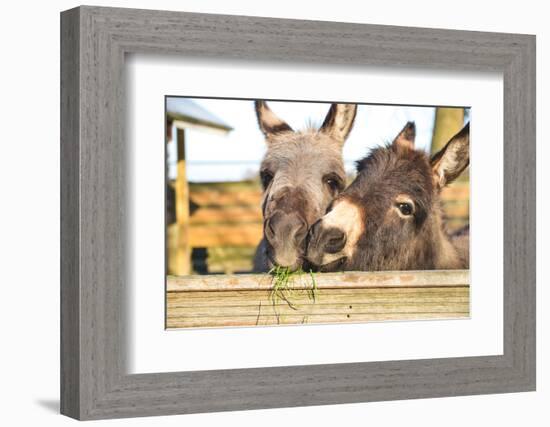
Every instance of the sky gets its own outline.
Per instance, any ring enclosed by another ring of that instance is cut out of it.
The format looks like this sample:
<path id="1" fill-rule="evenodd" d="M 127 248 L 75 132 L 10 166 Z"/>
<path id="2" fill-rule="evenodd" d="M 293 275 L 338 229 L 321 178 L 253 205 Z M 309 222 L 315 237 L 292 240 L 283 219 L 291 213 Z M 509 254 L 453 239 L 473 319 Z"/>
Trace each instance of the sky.
<path id="1" fill-rule="evenodd" d="M 186 159 L 188 182 L 205 182 L 238 181 L 257 176 L 260 163 L 266 149 L 264 138 L 258 127 L 252 100 L 198 99 L 193 100 L 231 126 L 233 130 L 226 135 L 193 129 L 186 129 Z M 346 170 L 352 174 L 355 162 L 368 154 L 369 149 L 392 141 L 408 120 L 415 121 L 417 129 L 416 147 L 428 151 L 430 146 L 432 136 L 435 108 L 430 107 L 387 106 L 359 104 L 354 126 L 344 146 L 343 153 Z M 319 126 L 330 108 L 330 103 L 292 102 L 269 101 L 268 105 L 280 118 L 284 120 L 295 130 L 302 129 L 309 123 Z M 175 144 L 168 146 L 169 178 L 175 178 Z"/>

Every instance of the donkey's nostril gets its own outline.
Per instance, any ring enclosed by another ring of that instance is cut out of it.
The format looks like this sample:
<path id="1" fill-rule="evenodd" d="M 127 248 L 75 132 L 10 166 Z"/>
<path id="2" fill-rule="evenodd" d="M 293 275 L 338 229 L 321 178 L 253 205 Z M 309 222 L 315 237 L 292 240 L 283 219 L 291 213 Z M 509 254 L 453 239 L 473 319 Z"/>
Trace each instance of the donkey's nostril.
<path id="1" fill-rule="evenodd" d="M 305 242 L 307 235 L 308 231 L 307 226 L 304 222 L 301 222 L 296 229 L 294 236 L 294 240 L 297 245 L 300 246 Z"/>
<path id="2" fill-rule="evenodd" d="M 279 245 L 288 246 L 296 245 L 301 246 L 304 244 L 307 234 L 307 223 L 297 215 L 293 214 L 287 214 L 280 212 L 276 212 L 265 222 L 265 234 L 270 243 Z"/>
<path id="3" fill-rule="evenodd" d="M 276 234 L 275 233 L 275 230 L 274 230 L 272 221 L 268 220 L 266 226 L 266 231 L 267 231 L 272 235 Z"/>
<path id="4" fill-rule="evenodd" d="M 346 234 L 341 230 L 337 228 L 331 228 L 326 231 L 324 238 L 325 242 L 324 249 L 327 253 L 337 253 L 341 251 L 344 247 L 346 242 Z"/>
<path id="5" fill-rule="evenodd" d="M 265 230 L 266 236 L 270 239 L 274 239 L 276 235 L 277 224 L 279 223 L 282 217 L 280 213 L 277 212 L 269 218 L 266 222 L 265 226 Z"/>
<path id="6" fill-rule="evenodd" d="M 308 232 L 308 241 L 312 241 L 315 236 L 316 235 L 321 223 L 321 219 L 319 219 L 311 226 Z"/>

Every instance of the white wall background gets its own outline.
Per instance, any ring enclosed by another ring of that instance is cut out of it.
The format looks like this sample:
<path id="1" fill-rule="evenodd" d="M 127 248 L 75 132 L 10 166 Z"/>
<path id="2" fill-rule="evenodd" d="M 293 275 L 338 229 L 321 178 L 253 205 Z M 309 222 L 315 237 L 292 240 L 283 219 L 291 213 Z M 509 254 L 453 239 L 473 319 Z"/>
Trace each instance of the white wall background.
<path id="1" fill-rule="evenodd" d="M 0 423 L 11 426 L 21 425 L 64 426 L 73 421 L 58 415 L 59 349 L 59 11 L 79 5 L 75 0 L 3 2 L 0 20 L 2 59 L 0 70 L 0 282 L 0 362 L 3 369 L 0 378 Z M 538 78 L 538 257 L 538 392 L 465 397 L 227 413 L 109 421 L 110 425 L 133 426 L 156 425 L 225 426 L 356 425 L 460 426 L 481 425 L 514 426 L 518 425 L 549 426 L 550 379 L 549 360 L 550 340 L 550 293 L 546 287 L 550 274 L 541 268 L 549 256 L 549 225 L 544 223 L 550 206 L 550 171 L 544 164 L 549 160 L 550 150 L 545 142 L 550 136 L 543 120 L 549 117 L 550 31 L 544 2 L 534 0 L 490 2 L 462 0 L 456 2 L 395 0 L 386 2 L 360 2 L 356 0 L 340 0 L 336 2 L 281 0 L 269 2 L 254 0 L 212 0 L 97 1 L 97 5 L 295 18 L 537 34 Z"/>

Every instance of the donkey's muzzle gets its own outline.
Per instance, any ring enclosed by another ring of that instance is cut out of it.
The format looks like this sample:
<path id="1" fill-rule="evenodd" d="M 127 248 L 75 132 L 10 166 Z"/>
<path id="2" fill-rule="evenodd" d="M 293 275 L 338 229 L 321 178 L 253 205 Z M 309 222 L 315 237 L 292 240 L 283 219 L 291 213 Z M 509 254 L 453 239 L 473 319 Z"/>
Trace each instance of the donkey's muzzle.
<path id="1" fill-rule="evenodd" d="M 274 264 L 284 267 L 288 267 L 295 270 L 301 266 L 301 258 L 305 251 L 305 243 L 307 235 L 307 223 L 297 213 L 286 213 L 282 211 L 277 211 L 265 221 L 265 236 L 270 246 L 268 255 Z"/>
<path id="2" fill-rule="evenodd" d="M 307 259 L 312 263 L 318 266 L 323 265 L 325 256 L 325 254 L 339 254 L 345 247 L 347 238 L 345 232 L 335 227 L 323 227 L 322 221 L 317 221 L 311 228 L 308 233 L 307 254 Z"/>

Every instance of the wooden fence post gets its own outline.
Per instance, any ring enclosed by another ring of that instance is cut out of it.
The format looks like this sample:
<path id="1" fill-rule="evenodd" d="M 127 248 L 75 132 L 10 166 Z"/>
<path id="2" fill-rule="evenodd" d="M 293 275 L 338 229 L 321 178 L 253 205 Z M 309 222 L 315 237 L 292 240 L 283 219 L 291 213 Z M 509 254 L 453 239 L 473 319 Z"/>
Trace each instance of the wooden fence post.
<path id="1" fill-rule="evenodd" d="M 186 173 L 185 146 L 185 133 L 184 129 L 177 128 L 177 175 L 175 183 L 175 187 L 177 236 L 176 240 L 177 244 L 174 262 L 171 267 L 175 275 L 187 275 L 191 273 L 191 251 L 189 241 L 189 188 Z"/>
<path id="2" fill-rule="evenodd" d="M 457 133 L 458 133 L 463 126 L 464 122 L 464 109 L 455 107 L 451 108 L 443 107 L 437 107 L 436 110 L 434 126 L 431 147 L 431 153 L 433 154 L 437 152 Z"/>

